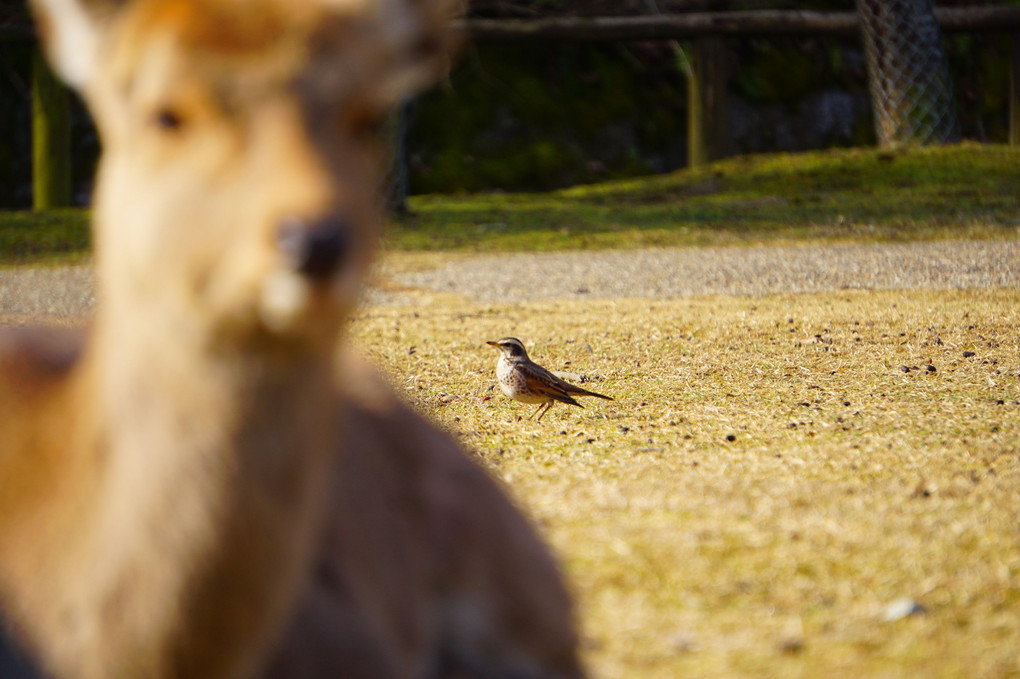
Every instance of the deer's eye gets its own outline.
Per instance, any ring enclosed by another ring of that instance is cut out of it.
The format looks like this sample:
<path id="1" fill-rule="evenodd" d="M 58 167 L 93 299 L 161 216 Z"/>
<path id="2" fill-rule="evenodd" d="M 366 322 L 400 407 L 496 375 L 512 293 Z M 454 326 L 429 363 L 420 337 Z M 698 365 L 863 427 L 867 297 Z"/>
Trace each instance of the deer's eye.
<path id="1" fill-rule="evenodd" d="M 367 110 L 351 112 L 348 116 L 348 124 L 350 129 L 355 136 L 362 138 L 377 139 L 385 132 L 389 118 L 388 114 Z"/>

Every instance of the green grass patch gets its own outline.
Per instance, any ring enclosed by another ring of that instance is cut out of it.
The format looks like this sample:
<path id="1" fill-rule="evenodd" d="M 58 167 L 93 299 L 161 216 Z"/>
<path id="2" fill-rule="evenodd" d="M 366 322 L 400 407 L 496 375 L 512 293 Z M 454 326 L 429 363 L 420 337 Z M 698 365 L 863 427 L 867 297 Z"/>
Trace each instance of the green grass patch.
<path id="1" fill-rule="evenodd" d="M 67 208 L 39 212 L 29 211 L 0 211 L 0 265 L 35 264 L 66 264 L 82 262 L 89 255 L 91 244 L 91 236 L 89 226 L 89 211 L 80 209 Z"/>
<path id="2" fill-rule="evenodd" d="M 542 194 L 488 194 L 412 197 L 410 204 L 413 216 L 390 226 L 386 242 L 393 250 L 535 251 L 560 249 L 745 244 L 807 239 L 882 241 L 954 238 L 1015 238 L 1020 224 L 1020 152 L 1008 146 L 966 145 L 885 151 L 864 149 L 737 157 L 700 168 L 665 175 L 583 186 Z"/>
<path id="3" fill-rule="evenodd" d="M 387 225 L 386 247 L 400 251 L 536 251 L 565 249 L 754 244 L 793 240 L 892 241 L 952 238 L 1017 238 L 1020 217 L 1020 151 L 1006 146 L 968 144 L 896 151 L 862 149 L 736 157 L 701 168 L 657 176 L 588 185 L 547 193 L 531 193 L 414 196 L 408 201 L 413 215 Z M 0 211 L 0 264 L 76 262 L 88 254 L 87 210 L 66 209 L 38 213 Z"/>
<path id="4" fill-rule="evenodd" d="M 756 298 L 719 296 L 672 300 L 563 300 L 502 306 L 482 305 L 447 296 L 425 295 L 415 306 L 365 308 L 352 327 L 355 343 L 390 375 L 393 385 L 429 417 L 454 433 L 528 508 L 562 557 L 578 596 L 586 659 L 603 679 L 671 679 L 675 677 L 1002 677 L 1017 673 L 1020 630 L 1020 495 L 1020 291 L 858 291 Z M 592 378 L 588 386 L 616 401 L 584 400 L 585 409 L 556 405 L 540 423 L 523 420 L 533 407 L 507 401 L 494 386 L 495 351 L 483 342 L 509 334 L 520 336 L 538 363 Z M 882 621 L 887 604 L 903 596 L 921 603 L 927 614 L 890 622 Z"/>

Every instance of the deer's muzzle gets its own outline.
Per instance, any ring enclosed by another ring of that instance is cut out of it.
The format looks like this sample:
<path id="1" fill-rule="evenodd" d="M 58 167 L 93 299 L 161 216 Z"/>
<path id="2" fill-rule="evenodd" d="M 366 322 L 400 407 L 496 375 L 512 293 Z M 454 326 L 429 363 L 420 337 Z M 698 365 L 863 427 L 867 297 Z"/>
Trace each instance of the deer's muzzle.
<path id="1" fill-rule="evenodd" d="M 351 231 L 345 218 L 337 214 L 330 214 L 313 221 L 297 217 L 288 217 L 281 222 L 277 236 L 277 244 L 293 271 L 316 281 L 324 281 L 330 278 L 339 270 L 351 246 Z"/>

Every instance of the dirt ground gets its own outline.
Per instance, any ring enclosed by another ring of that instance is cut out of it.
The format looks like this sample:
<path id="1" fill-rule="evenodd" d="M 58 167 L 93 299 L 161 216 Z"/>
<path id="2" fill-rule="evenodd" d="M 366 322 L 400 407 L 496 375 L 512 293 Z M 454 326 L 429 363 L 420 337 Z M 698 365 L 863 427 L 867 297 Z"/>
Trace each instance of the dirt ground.
<path id="1" fill-rule="evenodd" d="M 647 298 L 663 299 L 707 294 L 758 295 L 855 289 L 978 289 L 1020 286 L 1020 241 L 939 241 L 895 244 L 819 244 L 750 247 L 660 248 L 625 250 L 467 255 L 391 253 L 385 256 L 366 295 L 368 305 L 415 303 L 415 293 L 449 293 L 482 302 L 513 302 L 542 299 Z M 60 267 L 21 267 L 0 269 L 0 316 L 74 318 L 87 314 L 96 301 L 91 267 L 81 265 Z"/>

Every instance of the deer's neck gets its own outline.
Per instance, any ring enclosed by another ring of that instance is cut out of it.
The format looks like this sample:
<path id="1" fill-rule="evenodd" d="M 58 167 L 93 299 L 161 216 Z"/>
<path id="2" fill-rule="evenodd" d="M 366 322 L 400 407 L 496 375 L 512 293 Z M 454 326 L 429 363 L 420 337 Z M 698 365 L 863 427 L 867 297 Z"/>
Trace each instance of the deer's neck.
<path id="1" fill-rule="evenodd" d="M 39 541 L 41 577 L 50 581 L 38 600 L 22 602 L 46 648 L 56 649 L 55 667 L 77 677 L 109 676 L 110 667 L 126 667 L 132 676 L 226 676 L 235 671 L 240 651 L 273 632 L 271 623 L 292 597 L 316 528 L 326 464 L 337 434 L 328 361 L 305 357 L 299 359 L 227 352 L 216 347 L 193 325 L 170 326 L 168 321 L 142 312 L 125 327 L 100 314 L 89 350 L 75 376 L 68 408 L 86 407 L 93 417 L 80 428 L 93 432 L 75 439 L 89 442 L 88 449 L 67 451 L 84 471 L 81 485 L 63 484 L 67 497 L 43 500 L 65 504 L 55 514 L 51 542 Z"/>

